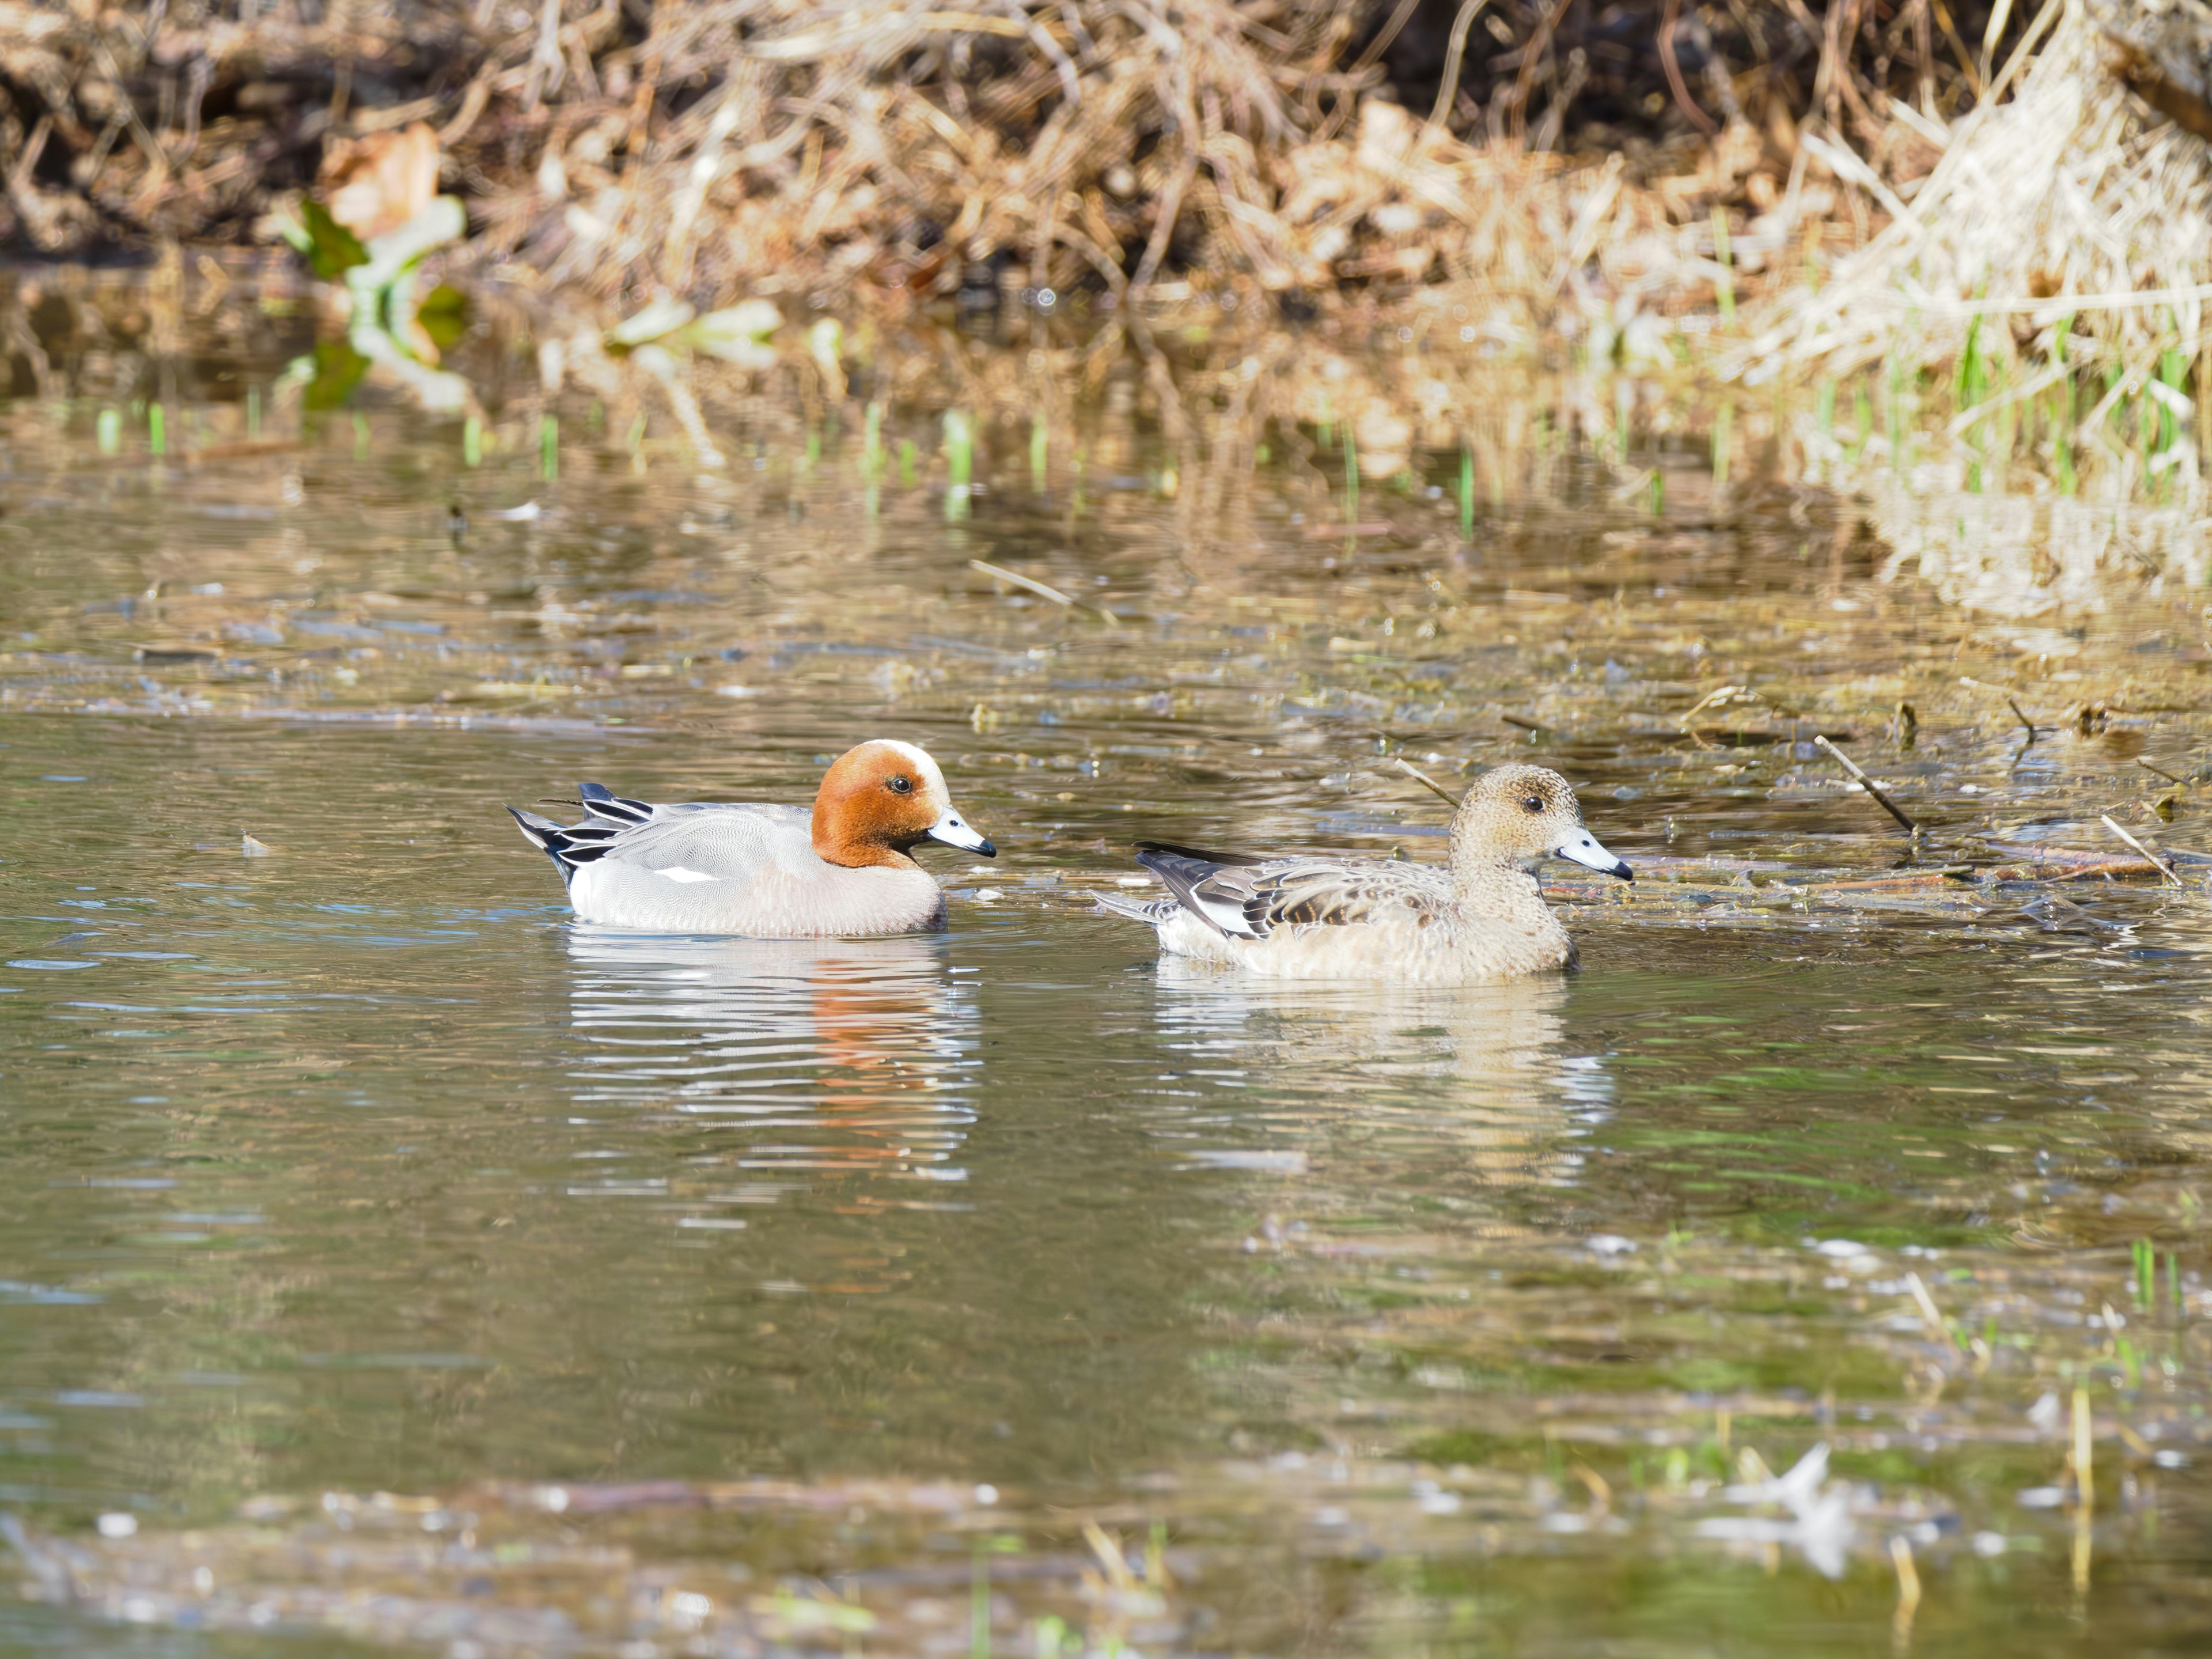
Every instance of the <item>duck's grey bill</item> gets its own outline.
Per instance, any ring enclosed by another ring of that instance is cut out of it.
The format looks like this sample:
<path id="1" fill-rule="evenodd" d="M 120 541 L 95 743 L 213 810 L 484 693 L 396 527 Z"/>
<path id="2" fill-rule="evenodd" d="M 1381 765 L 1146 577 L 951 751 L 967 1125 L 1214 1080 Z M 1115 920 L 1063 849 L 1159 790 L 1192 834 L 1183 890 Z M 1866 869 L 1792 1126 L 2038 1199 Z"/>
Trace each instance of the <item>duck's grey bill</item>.
<path id="1" fill-rule="evenodd" d="M 1554 849 L 1558 856 L 1602 873 L 1632 882 L 1634 878 L 1632 867 L 1607 850 L 1584 830 L 1578 832 L 1564 841 Z"/>
<path id="2" fill-rule="evenodd" d="M 986 857 L 995 857 L 995 848 L 992 842 L 968 826 L 957 812 L 947 811 L 928 832 L 928 837 L 953 847 L 977 853 Z"/>

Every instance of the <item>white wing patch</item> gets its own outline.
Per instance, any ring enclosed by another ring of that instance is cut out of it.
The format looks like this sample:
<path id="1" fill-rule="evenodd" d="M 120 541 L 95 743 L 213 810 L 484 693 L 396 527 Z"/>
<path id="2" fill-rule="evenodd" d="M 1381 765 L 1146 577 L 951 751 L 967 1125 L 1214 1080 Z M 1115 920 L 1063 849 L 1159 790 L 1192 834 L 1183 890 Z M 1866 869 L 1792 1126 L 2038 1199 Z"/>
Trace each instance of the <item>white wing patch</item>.
<path id="1" fill-rule="evenodd" d="M 715 881 L 722 878 L 677 865 L 657 869 L 654 873 L 677 883 L 684 884 Z"/>

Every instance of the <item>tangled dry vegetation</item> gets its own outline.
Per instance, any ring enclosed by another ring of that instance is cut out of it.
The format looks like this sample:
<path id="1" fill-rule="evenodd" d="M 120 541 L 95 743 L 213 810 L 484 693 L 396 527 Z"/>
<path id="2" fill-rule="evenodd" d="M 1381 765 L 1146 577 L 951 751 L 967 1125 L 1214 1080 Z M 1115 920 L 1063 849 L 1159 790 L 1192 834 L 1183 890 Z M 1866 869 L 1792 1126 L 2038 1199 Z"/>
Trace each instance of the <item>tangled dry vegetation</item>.
<path id="1" fill-rule="evenodd" d="M 1751 379 L 1805 372 L 1860 388 L 1861 414 L 1808 427 L 1805 440 L 1818 471 L 1870 499 L 1886 540 L 1951 597 L 2018 614 L 2091 603 L 2115 567 L 2197 586 L 2209 570 L 2201 473 L 2212 371 L 2204 307 L 2212 293 L 2212 109 L 2203 97 L 2212 41 L 2205 9 L 2051 0 L 1991 97 L 1956 123 L 1927 130 L 1936 163 L 1921 179 L 1898 185 L 1862 167 L 1865 188 L 1881 196 L 1890 222 L 1823 284 L 1781 295 L 1723 366 Z"/>
<path id="2" fill-rule="evenodd" d="M 782 318 L 781 349 L 842 395 L 839 343 L 795 318 L 890 319 L 991 309 L 1109 341 L 1194 321 L 1242 330 L 1318 316 L 1444 349 L 1662 372 L 1686 360 L 1750 381 L 1784 374 L 1827 385 L 1804 446 L 1817 471 L 1862 488 L 1997 496 L 2021 465 L 2059 496 L 2135 501 L 2150 518 L 2100 520 L 2090 560 L 2164 558 L 2160 513 L 2185 527 L 2197 515 L 2203 299 L 2212 295 L 2211 26 L 2193 0 L 1707 4 L 1667 0 L 993 0 L 957 9 L 927 0 L 490 0 L 373 8 L 341 0 L 153 0 L 141 8 L 0 3 L 0 234 L 44 254 L 275 238 L 319 208 L 370 246 L 348 279 L 359 350 L 440 407 L 467 404 L 414 313 L 414 269 L 454 282 L 559 348 L 541 357 L 548 380 L 641 381 L 707 453 L 697 354 L 757 365 L 756 323 Z M 1375 422 L 1429 422 L 1419 397 Z M 1325 410 L 1336 394 L 1319 381 L 1297 401 Z"/>
<path id="3" fill-rule="evenodd" d="M 336 0 L 46 6 L 0 3 L 0 151 L 10 156 L 0 234 L 52 256 L 122 243 L 264 237 L 288 191 L 338 184 L 365 144 L 419 126 L 434 137 L 441 180 L 468 208 L 467 265 L 623 312 L 661 292 L 711 307 L 749 294 L 801 293 L 836 304 L 1018 291 L 1113 303 L 1285 295 L 1293 313 L 1341 299 L 1388 302 L 1440 283 L 1488 291 L 1528 321 L 1600 305 L 1707 309 L 1817 255 L 1856 242 L 1880 220 L 1854 182 L 1807 184 L 1803 131 L 1853 134 L 1893 173 L 1917 163 L 1886 106 L 1910 97 L 1932 123 L 1972 103 L 1996 48 L 2021 27 L 2010 4 L 1790 1 L 1776 7 L 1498 0 L 999 0 L 957 9 L 923 0 L 496 0 L 372 7 Z"/>

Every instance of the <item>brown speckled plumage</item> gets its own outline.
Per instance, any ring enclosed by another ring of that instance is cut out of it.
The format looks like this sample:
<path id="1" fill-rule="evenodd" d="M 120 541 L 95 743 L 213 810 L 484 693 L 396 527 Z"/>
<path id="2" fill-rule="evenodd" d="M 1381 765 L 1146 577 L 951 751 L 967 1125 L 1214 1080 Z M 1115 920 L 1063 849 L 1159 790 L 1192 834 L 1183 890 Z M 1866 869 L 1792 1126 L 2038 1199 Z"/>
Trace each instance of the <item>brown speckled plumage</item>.
<path id="1" fill-rule="evenodd" d="M 1152 902 L 1108 896 L 1106 908 L 1155 927 L 1164 951 L 1275 977 L 1299 979 L 1389 979 L 1444 984 L 1504 980 L 1577 965 L 1577 948 L 1546 902 L 1528 866 L 1547 855 L 1559 855 L 1626 878 L 1629 869 L 1588 836 L 1571 784 L 1548 769 L 1516 763 L 1487 772 L 1468 790 L 1454 817 L 1446 866 L 1321 855 L 1253 859 L 1140 842 L 1139 862 L 1165 882 L 1173 897 Z"/>

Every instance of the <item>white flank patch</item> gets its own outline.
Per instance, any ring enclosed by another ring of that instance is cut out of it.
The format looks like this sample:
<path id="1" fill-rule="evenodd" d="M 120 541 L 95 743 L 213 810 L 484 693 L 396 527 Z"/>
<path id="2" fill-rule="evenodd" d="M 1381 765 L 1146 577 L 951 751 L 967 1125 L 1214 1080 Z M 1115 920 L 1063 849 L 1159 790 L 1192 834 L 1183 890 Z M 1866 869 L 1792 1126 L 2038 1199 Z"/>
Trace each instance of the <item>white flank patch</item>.
<path id="1" fill-rule="evenodd" d="M 672 881 L 684 884 L 715 881 L 720 878 L 680 866 L 662 867 L 654 872 Z"/>

